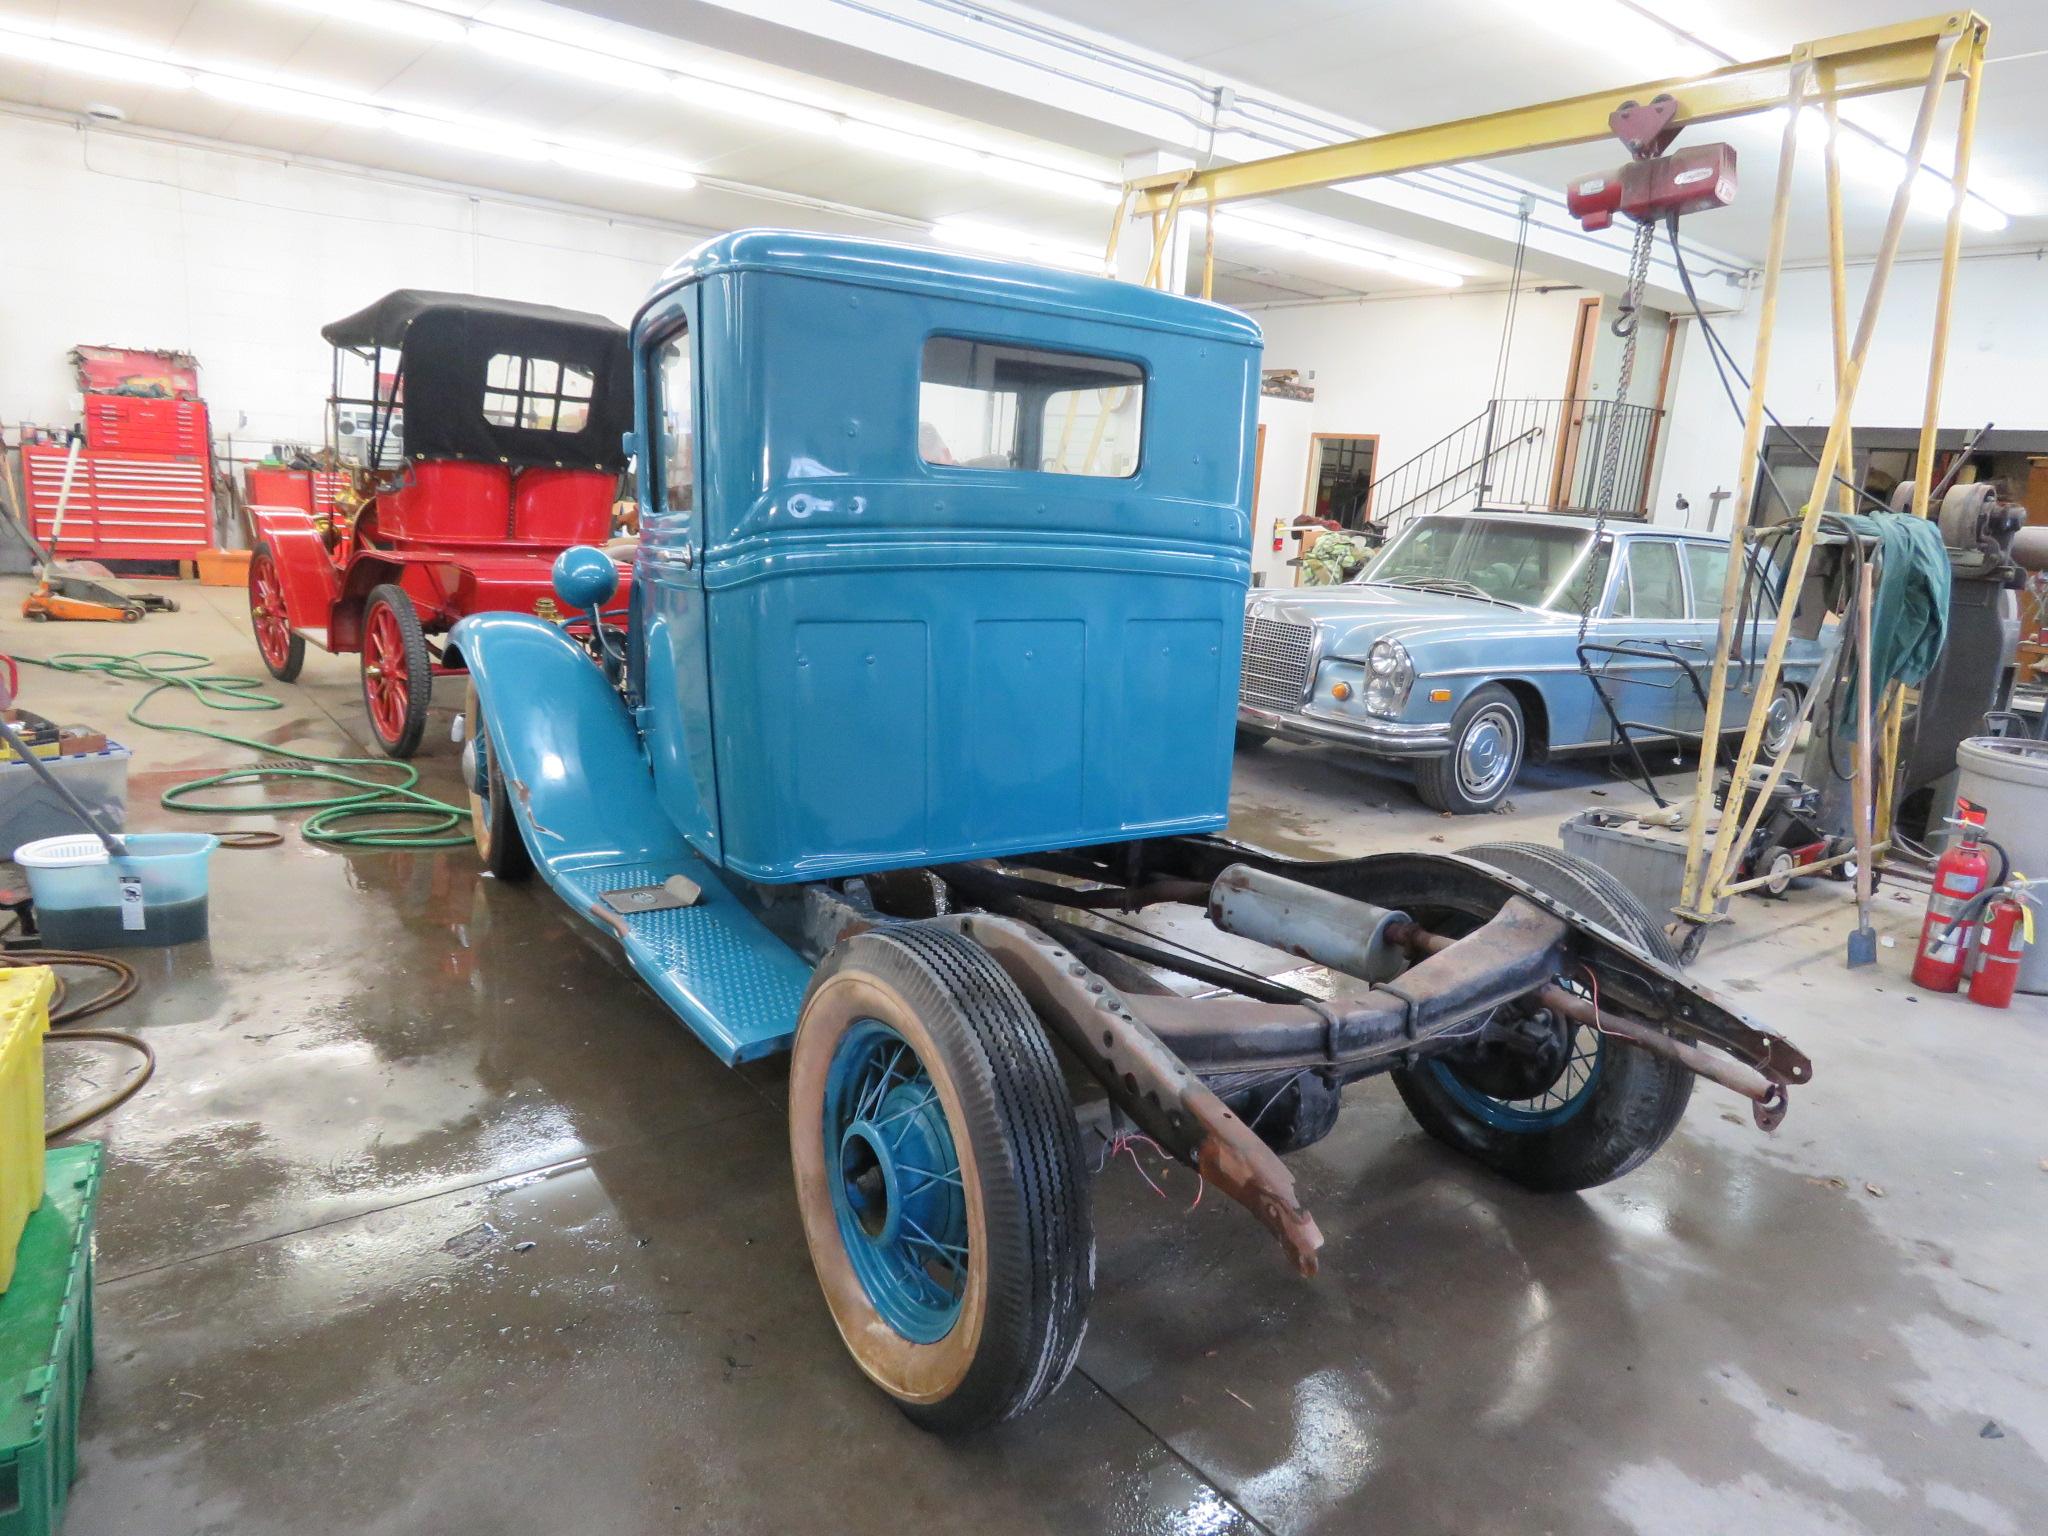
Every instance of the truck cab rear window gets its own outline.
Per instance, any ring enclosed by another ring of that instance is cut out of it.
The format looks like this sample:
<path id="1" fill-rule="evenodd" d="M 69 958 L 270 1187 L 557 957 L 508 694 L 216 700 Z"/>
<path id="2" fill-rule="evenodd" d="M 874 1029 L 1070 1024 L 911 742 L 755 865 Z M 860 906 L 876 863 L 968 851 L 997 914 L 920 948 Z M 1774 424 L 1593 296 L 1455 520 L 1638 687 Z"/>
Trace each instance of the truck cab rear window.
<path id="1" fill-rule="evenodd" d="M 496 353 L 488 362 L 483 407 L 484 417 L 492 426 L 570 433 L 581 432 L 588 424 L 595 377 L 589 370 L 544 359 Z"/>
<path id="2" fill-rule="evenodd" d="M 922 358 L 918 442 L 919 458 L 933 465 L 1121 478 L 1135 474 L 1141 457 L 1144 371 L 1130 362 L 937 335 L 926 342 Z"/>

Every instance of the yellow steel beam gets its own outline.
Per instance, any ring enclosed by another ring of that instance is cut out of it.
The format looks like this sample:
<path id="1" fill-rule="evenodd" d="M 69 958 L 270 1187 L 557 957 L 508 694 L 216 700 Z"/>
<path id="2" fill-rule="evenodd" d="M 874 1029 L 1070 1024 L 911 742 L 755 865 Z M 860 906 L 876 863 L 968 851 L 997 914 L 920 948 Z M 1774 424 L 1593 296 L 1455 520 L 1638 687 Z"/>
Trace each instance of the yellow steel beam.
<path id="1" fill-rule="evenodd" d="M 1785 103 L 1787 71 L 1796 64 L 1827 65 L 1838 99 L 1924 86 L 1941 38 L 1988 31 L 1987 24 L 1973 11 L 1958 11 L 1799 45 L 1786 55 L 1727 67 L 1701 76 L 1661 80 L 1198 171 L 1180 190 L 1156 177 L 1130 184 L 1134 213 L 1158 213 L 1178 197 L 1186 206 L 1213 205 L 1610 138 L 1609 114 L 1626 100 L 1645 102 L 1662 93 L 1678 99 L 1677 125 L 1703 123 L 1771 109 Z M 1959 50 L 1948 77 L 1960 78 L 1965 50 Z"/>

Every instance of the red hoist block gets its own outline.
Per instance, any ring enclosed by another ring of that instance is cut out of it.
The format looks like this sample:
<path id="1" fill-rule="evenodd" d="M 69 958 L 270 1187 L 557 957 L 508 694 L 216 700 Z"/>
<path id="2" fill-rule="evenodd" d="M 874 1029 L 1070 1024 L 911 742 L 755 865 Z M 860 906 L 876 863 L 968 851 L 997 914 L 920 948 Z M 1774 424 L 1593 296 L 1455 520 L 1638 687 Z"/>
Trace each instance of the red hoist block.
<path id="1" fill-rule="evenodd" d="M 1566 188 L 1567 211 L 1589 232 L 1608 228 L 1618 214 L 1646 222 L 1730 205 L 1737 191 L 1737 159 L 1735 149 L 1726 143 L 1692 147 L 1659 157 L 1632 161 L 1615 171 L 1579 179 Z"/>

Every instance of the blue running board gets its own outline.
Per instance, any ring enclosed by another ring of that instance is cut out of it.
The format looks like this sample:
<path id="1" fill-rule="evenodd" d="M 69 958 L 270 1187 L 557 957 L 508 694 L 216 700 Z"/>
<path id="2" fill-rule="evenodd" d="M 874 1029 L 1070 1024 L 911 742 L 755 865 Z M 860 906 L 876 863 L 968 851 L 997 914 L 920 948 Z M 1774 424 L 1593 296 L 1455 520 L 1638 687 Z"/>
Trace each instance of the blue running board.
<path id="1" fill-rule="evenodd" d="M 657 864 L 606 865 L 548 874 L 550 885 L 581 914 L 616 933 L 635 970 L 727 1066 L 788 1050 L 811 969 L 763 924 L 696 857 L 686 854 Z M 696 906 L 620 915 L 601 902 L 606 892 L 659 885 L 678 873 L 703 888 L 703 898 Z"/>

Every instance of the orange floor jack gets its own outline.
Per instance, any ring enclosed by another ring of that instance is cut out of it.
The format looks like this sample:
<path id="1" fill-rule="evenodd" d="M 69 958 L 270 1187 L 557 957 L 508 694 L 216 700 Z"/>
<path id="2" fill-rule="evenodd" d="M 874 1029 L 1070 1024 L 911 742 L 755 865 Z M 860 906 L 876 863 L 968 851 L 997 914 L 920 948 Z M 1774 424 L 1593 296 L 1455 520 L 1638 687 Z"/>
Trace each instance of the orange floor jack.
<path id="1" fill-rule="evenodd" d="M 31 621 L 137 622 L 149 612 L 176 612 L 176 602 L 153 593 L 126 594 L 111 585 L 113 574 L 96 565 L 59 561 L 38 543 L 26 521 L 18 515 L 10 500 L 6 514 L 37 560 L 37 584 L 23 601 L 22 617 Z M 61 529 L 78 450 L 77 440 L 67 463 L 52 534 L 53 546 Z"/>

